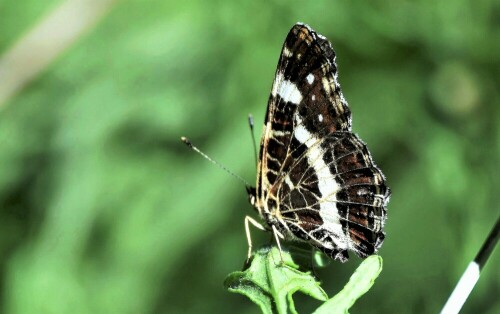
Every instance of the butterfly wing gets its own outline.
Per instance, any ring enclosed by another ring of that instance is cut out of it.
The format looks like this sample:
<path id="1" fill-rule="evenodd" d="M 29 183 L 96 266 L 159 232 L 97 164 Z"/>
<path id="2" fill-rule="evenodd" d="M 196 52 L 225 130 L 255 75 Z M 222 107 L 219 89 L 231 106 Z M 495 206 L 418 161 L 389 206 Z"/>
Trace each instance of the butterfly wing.
<path id="1" fill-rule="evenodd" d="M 383 229 L 386 217 L 386 205 L 390 192 L 385 183 L 385 179 L 382 173 L 374 164 L 365 144 L 353 133 L 334 132 L 320 139 L 310 137 L 311 145 L 304 150 L 287 171 L 283 182 L 276 183 L 280 214 L 287 227 L 297 238 L 308 241 L 332 257 L 344 261 L 348 258 L 347 250 L 351 250 L 361 257 L 365 257 L 376 252 L 381 245 L 385 236 Z"/>
<path id="2" fill-rule="evenodd" d="M 334 52 L 329 41 L 306 25 L 296 24 L 289 33 L 284 44 L 269 100 L 260 151 L 257 184 L 257 207 L 262 209 L 267 222 L 274 225 L 284 234 L 292 238 L 306 240 L 334 258 L 344 261 L 348 258 L 347 249 L 352 249 L 358 256 L 365 257 L 377 251 L 384 239 L 383 228 L 389 192 L 381 172 L 374 164 L 365 144 L 351 132 L 351 114 L 338 83 Z"/>

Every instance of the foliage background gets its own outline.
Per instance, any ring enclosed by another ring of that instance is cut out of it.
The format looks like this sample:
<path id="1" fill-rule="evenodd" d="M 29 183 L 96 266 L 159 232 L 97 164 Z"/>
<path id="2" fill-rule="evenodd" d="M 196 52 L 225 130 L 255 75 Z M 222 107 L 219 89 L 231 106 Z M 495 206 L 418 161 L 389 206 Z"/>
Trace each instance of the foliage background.
<path id="1" fill-rule="evenodd" d="M 385 268 L 371 291 L 354 306 L 353 313 L 402 312 L 429 313 L 439 311 L 469 261 L 473 258 L 498 215 L 500 136 L 499 80 L 500 76 L 500 7 L 498 1 L 310 1 L 138 1 L 127 0 L 116 2 L 106 16 L 0 108 L 0 307 L 6 313 L 235 313 L 256 313 L 256 307 L 243 297 L 227 293 L 221 285 L 227 273 L 241 268 L 247 252 L 242 217 L 252 213 L 242 185 L 185 148 L 178 138 L 183 135 L 252 183 L 255 176 L 252 146 L 245 118 L 251 111 L 260 127 L 282 42 L 293 23 L 303 20 L 331 40 L 336 51 L 342 87 L 353 112 L 354 130 L 366 141 L 392 189 L 386 241 L 381 251 Z M 59 0 L 0 1 L 0 55 L 60 4 Z M 499 253 L 495 252 L 464 309 L 463 313 L 499 313 Z M 360 261 L 356 257 L 346 264 L 334 263 L 319 273 L 330 296 L 340 290 Z M 304 297 L 299 305 L 306 313 L 319 304 Z M 252 234 L 257 245 L 267 243 L 269 236 L 256 231 Z M 58 40 L 47 33 L 47 46 Z"/>

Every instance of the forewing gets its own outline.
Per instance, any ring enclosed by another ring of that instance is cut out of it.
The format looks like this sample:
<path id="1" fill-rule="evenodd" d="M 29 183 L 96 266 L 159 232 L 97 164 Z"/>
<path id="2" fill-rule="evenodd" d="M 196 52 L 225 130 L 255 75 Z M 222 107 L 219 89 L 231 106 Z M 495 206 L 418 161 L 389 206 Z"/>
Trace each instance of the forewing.
<path id="1" fill-rule="evenodd" d="M 297 117 L 311 117 L 302 121 L 302 125 L 310 132 L 313 132 L 319 136 L 324 136 L 333 132 L 346 132 L 351 130 L 351 114 L 342 94 L 337 79 L 337 67 L 335 63 L 335 54 L 328 40 L 314 31 L 307 25 L 296 24 L 289 33 L 283 46 L 268 104 L 263 135 L 261 140 L 257 184 L 257 201 L 262 202 L 268 197 L 271 187 L 275 185 L 278 176 L 290 166 L 292 160 L 288 159 L 293 141 Z"/>

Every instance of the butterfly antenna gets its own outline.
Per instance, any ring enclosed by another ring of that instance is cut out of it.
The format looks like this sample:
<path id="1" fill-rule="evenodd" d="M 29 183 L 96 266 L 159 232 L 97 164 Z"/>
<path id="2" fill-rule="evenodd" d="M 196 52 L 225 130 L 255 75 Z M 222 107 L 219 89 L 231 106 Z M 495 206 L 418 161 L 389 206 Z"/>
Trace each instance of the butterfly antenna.
<path id="1" fill-rule="evenodd" d="M 185 137 L 181 137 L 181 141 L 183 142 L 190 148 L 199 154 L 203 157 L 223 170 L 245 184 L 247 188 L 251 186 L 243 179 L 243 178 L 238 175 L 234 173 L 224 166 L 204 153 L 195 146 L 192 143 L 189 139 Z"/>
<path id="2" fill-rule="evenodd" d="M 462 307 L 478 280 L 480 275 L 480 272 L 493 251 L 499 239 L 500 227 L 500 218 L 499 218 L 480 249 L 473 261 L 471 261 L 456 286 L 442 310 L 440 314 L 450 314 L 459 313 Z"/>
<path id="3" fill-rule="evenodd" d="M 252 114 L 249 114 L 248 119 L 250 129 L 252 140 L 254 151 L 255 161 L 256 167 L 258 164 L 258 158 L 256 142 L 255 138 L 254 125 L 254 120 Z"/>

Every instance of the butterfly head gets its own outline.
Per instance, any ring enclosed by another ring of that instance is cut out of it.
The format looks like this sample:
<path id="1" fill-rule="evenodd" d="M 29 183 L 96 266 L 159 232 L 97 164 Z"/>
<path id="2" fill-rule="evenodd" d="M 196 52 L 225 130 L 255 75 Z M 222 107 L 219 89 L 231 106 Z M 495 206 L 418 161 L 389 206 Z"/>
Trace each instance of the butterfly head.
<path id="1" fill-rule="evenodd" d="M 257 201 L 256 188 L 252 187 L 247 185 L 246 188 L 248 194 L 248 198 L 250 203 L 254 209 L 256 209 L 260 216 L 263 217 L 263 215 L 262 210 Z"/>
<path id="2" fill-rule="evenodd" d="M 247 191 L 250 204 L 254 207 L 256 207 L 256 188 L 252 187 L 247 185 L 246 188 Z"/>

